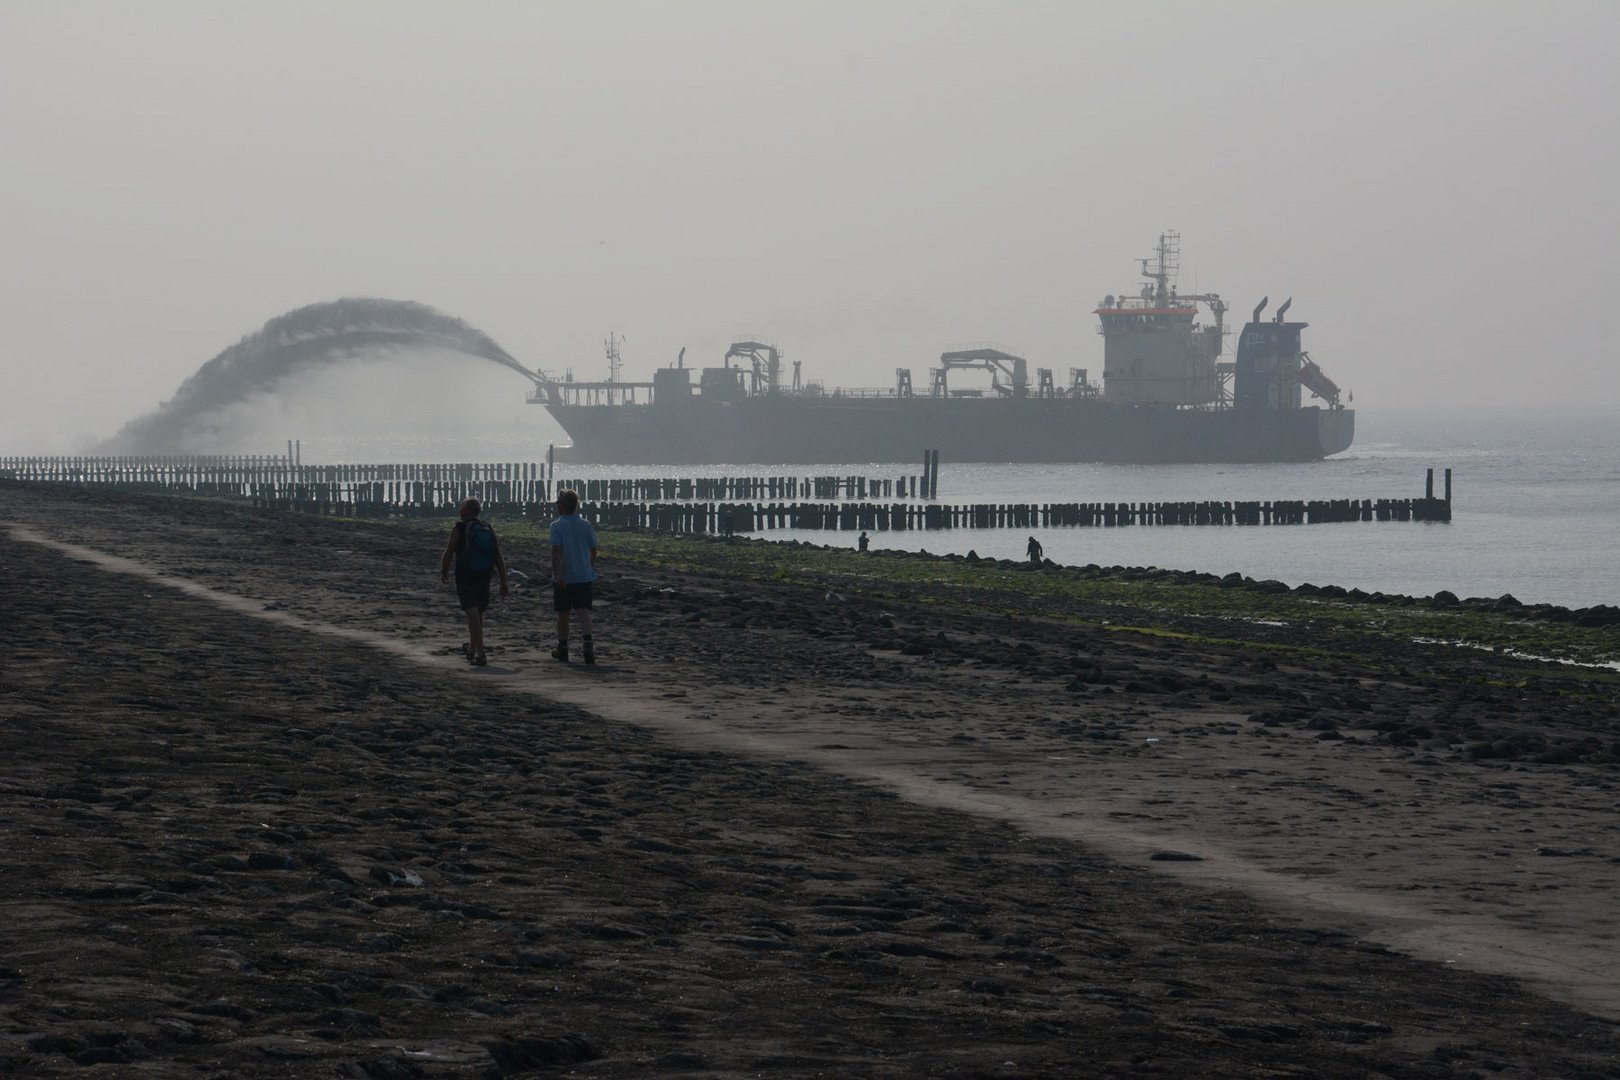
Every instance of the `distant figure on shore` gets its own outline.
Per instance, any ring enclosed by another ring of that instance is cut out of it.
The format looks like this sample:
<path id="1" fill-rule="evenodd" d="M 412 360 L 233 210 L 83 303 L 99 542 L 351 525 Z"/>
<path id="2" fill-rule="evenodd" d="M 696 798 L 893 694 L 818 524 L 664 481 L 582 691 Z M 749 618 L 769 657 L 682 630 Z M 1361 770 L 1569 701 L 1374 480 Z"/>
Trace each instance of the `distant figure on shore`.
<path id="1" fill-rule="evenodd" d="M 1033 535 L 1028 538 L 1027 551 L 1027 555 L 1032 565 L 1038 566 L 1042 564 L 1043 558 L 1043 547 Z"/>
<path id="2" fill-rule="evenodd" d="M 569 662 L 570 613 L 577 610 L 583 639 L 583 659 L 586 664 L 595 664 L 592 617 L 592 584 L 597 578 L 595 565 L 598 549 L 593 526 L 578 514 L 579 496 L 575 490 L 563 489 L 558 494 L 556 505 L 559 517 L 550 525 L 550 537 L 554 608 L 557 613 L 557 646 L 552 652 L 553 659 Z"/>
<path id="3" fill-rule="evenodd" d="M 491 574 L 499 572 L 499 593 L 502 598 L 508 597 L 507 569 L 494 528 L 480 519 L 481 505 L 478 499 L 470 497 L 461 502 L 458 509 L 459 519 L 452 530 L 441 560 L 441 581 L 448 584 L 453 560 L 458 604 L 466 615 L 469 637 L 462 650 L 473 666 L 485 666 L 487 662 L 483 637 L 483 614 L 490 604 Z"/>
<path id="4" fill-rule="evenodd" d="M 867 532 L 864 529 L 860 534 L 857 541 L 858 551 L 864 552 L 869 549 L 870 539 Z"/>

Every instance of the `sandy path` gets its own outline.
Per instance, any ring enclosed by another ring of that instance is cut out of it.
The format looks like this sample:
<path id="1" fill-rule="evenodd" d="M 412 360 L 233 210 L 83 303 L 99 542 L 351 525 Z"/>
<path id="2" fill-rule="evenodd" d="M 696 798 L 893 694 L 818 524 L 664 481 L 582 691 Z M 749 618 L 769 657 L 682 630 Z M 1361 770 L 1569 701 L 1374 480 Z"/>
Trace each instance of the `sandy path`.
<path id="1" fill-rule="evenodd" d="M 1304 913 L 1420 958 L 1522 979 L 1596 1014 L 1620 1019 L 1620 948 L 1611 932 L 1613 860 L 1590 856 L 1600 815 L 1612 812 L 1612 787 L 1578 775 L 1565 791 L 1540 791 L 1541 799 L 1483 799 L 1480 778 L 1413 763 L 1412 757 L 1320 742 L 1299 734 L 1269 732 L 1265 743 L 1234 729 L 1240 715 L 1140 716 L 1130 755 L 1101 758 L 1077 754 L 1071 744 L 1025 732 L 1009 739 L 1004 725 L 961 741 L 943 740 L 934 715 L 919 725 L 869 723 L 873 694 L 834 687 L 774 696 L 693 682 L 681 666 L 644 656 L 591 670 L 502 661 L 475 672 L 446 657 L 438 639 L 325 620 L 174 574 L 157 566 L 13 525 L 12 538 L 53 548 L 111 572 L 140 577 L 245 616 L 324 635 L 586 711 L 606 721 L 657 731 L 677 745 L 800 763 L 895 793 L 919 806 L 966 812 L 1015 825 L 1030 834 L 1084 844 L 1110 857 L 1150 867 L 1198 886 L 1241 891 L 1281 911 Z M 1537 857 L 1533 849 L 1503 832 L 1530 828 L 1537 842 L 1560 851 L 1585 849 L 1586 858 Z M 1198 861 L 1153 859 L 1166 852 L 1196 855 Z M 1021 708 L 1010 686 L 1011 712 Z"/>

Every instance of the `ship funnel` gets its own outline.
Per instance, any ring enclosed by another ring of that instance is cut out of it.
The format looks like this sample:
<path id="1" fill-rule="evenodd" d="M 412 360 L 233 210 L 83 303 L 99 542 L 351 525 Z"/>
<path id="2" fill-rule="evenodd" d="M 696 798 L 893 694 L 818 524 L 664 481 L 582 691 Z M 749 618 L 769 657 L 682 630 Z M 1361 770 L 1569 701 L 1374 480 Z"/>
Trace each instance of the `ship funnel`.
<path id="1" fill-rule="evenodd" d="M 1276 322 L 1281 323 L 1285 322 L 1285 316 L 1292 302 L 1291 296 L 1278 308 L 1275 318 Z"/>
<path id="2" fill-rule="evenodd" d="M 1262 299 L 1253 310 L 1252 321 L 1259 322 L 1261 314 L 1269 301 L 1269 295 L 1262 298 Z"/>

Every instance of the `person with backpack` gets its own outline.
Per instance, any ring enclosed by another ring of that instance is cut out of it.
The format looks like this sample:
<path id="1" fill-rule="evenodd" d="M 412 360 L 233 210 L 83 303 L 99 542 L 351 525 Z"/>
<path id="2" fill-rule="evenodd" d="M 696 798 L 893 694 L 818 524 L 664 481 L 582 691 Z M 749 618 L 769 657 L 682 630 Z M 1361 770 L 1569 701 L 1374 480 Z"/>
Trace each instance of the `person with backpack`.
<path id="1" fill-rule="evenodd" d="M 494 529 L 480 518 L 481 504 L 477 498 L 468 497 L 458 507 L 459 519 L 453 528 L 441 560 L 441 581 L 448 584 L 453 560 L 458 604 L 467 617 L 469 640 L 462 649 L 472 666 L 487 665 L 483 637 L 483 614 L 489 605 L 492 573 L 499 573 L 499 593 L 502 598 L 508 597 L 507 569 Z"/>

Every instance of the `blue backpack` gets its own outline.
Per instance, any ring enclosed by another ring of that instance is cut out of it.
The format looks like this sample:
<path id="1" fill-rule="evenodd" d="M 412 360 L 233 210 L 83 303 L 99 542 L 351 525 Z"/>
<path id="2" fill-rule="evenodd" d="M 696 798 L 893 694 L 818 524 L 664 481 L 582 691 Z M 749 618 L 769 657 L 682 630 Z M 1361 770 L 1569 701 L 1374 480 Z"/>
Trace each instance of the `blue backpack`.
<path id="1" fill-rule="evenodd" d="M 466 522 L 460 547 L 457 554 L 457 569 L 474 573 L 487 573 L 493 568 L 496 546 L 494 531 L 487 523 L 479 519 L 473 519 Z"/>

